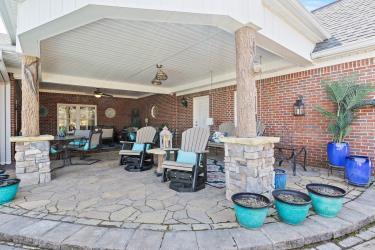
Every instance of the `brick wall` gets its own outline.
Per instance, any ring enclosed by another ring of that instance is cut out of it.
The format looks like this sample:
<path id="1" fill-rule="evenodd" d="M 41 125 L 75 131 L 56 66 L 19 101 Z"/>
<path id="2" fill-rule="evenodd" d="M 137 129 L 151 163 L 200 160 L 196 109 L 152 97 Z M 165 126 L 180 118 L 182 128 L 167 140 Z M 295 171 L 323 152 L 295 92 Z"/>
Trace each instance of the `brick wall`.
<path id="1" fill-rule="evenodd" d="M 328 100 L 324 90 L 321 85 L 321 80 L 335 79 L 355 73 L 359 75 L 360 82 L 373 83 L 375 86 L 375 69 L 374 58 L 371 59 L 358 61 L 290 74 L 258 81 L 258 116 L 266 127 L 265 136 L 279 136 L 284 143 L 292 143 L 298 146 L 306 145 L 308 152 L 308 164 L 314 166 L 322 166 L 326 164 L 326 144 L 331 140 L 331 136 L 327 133 L 327 120 L 314 109 L 318 104 L 331 110 L 335 106 Z M 237 87 L 233 86 L 221 88 L 210 91 L 205 91 L 184 96 L 188 102 L 188 107 L 184 108 L 181 104 L 182 96 L 177 96 L 177 118 L 173 118 L 170 111 L 164 118 L 170 125 L 173 120 L 177 119 L 177 128 L 180 133 L 193 125 L 193 98 L 205 95 L 210 95 L 210 102 L 213 106 L 213 111 L 211 115 L 214 119 L 213 130 L 217 130 L 219 125 L 226 121 L 234 121 L 234 92 Z M 370 156 L 375 163 L 375 107 L 367 107 L 360 110 L 358 119 L 353 125 L 351 134 L 346 138 L 352 149 L 352 153 Z M 306 115 L 302 117 L 293 117 L 293 105 L 298 95 L 302 95 L 305 101 Z M 159 104 L 159 111 L 171 110 L 171 102 L 162 102 L 163 95 L 159 95 L 139 100 L 146 106 L 150 101 Z"/>
<path id="2" fill-rule="evenodd" d="M 10 84 L 10 102 L 11 110 L 10 108 L 11 114 L 11 136 L 17 136 L 20 129 L 21 115 L 20 117 L 21 111 L 21 91 L 20 84 L 19 80 L 14 79 L 14 78 L 13 74 L 9 74 Z M 11 149 L 12 161 L 15 151 L 15 146 L 13 142 L 12 144 Z"/>
<path id="3" fill-rule="evenodd" d="M 139 108 L 137 105 L 137 101 L 133 99 L 117 98 L 96 98 L 93 96 L 81 95 L 61 94 L 40 92 L 40 105 L 44 106 L 48 109 L 48 113 L 46 117 L 40 117 L 40 128 L 41 134 L 50 134 L 55 135 L 57 131 L 57 103 L 70 104 L 76 104 L 97 105 L 97 124 L 99 125 L 114 126 L 117 132 L 124 127 L 130 126 L 131 114 L 131 110 L 134 108 Z M 105 110 L 108 108 L 114 108 L 116 111 L 116 116 L 112 119 L 105 117 Z"/>
<path id="4" fill-rule="evenodd" d="M 266 79 L 257 82 L 258 88 L 258 116 L 266 127 L 265 135 L 272 136 L 280 136 L 283 142 L 291 142 L 296 145 L 306 145 L 308 152 L 308 165 L 319 166 L 325 165 L 326 159 L 326 143 L 331 140 L 331 136 L 327 133 L 327 120 L 320 115 L 314 108 L 319 105 L 333 110 L 334 105 L 328 100 L 320 81 L 327 79 L 335 79 L 355 73 L 359 75 L 360 82 L 375 83 L 375 67 L 374 58 L 358 61 L 295 73 Z M 48 108 L 49 112 L 47 118 L 41 118 L 41 133 L 56 134 L 56 119 L 57 103 L 92 104 L 97 105 L 98 111 L 98 124 L 109 125 L 114 125 L 117 130 L 130 125 L 130 113 L 133 108 L 139 108 L 142 123 L 144 126 L 144 118 L 149 117 L 149 125 L 156 126 L 167 124 L 174 130 L 177 126 L 178 134 L 193 126 L 193 98 L 205 95 L 210 95 L 210 103 L 214 105 L 210 109 L 210 114 L 214 119 L 212 130 L 217 130 L 219 125 L 226 121 L 234 121 L 234 93 L 236 85 L 192 94 L 184 96 L 188 102 L 187 109 L 180 104 L 183 96 L 163 95 L 154 95 L 136 100 L 117 98 L 103 98 L 97 99 L 90 96 L 40 93 L 40 103 Z M 360 110 L 358 119 L 353 125 L 352 133 L 346 138 L 352 149 L 352 153 L 370 156 L 375 163 L 375 107 L 367 107 Z M 306 108 L 306 116 L 300 117 L 293 116 L 293 105 L 298 95 L 303 95 Z M 114 107 L 118 113 L 114 119 L 105 118 L 104 112 L 107 107 Z M 150 110 L 153 104 L 158 105 L 158 116 L 154 120 L 150 114 Z"/>

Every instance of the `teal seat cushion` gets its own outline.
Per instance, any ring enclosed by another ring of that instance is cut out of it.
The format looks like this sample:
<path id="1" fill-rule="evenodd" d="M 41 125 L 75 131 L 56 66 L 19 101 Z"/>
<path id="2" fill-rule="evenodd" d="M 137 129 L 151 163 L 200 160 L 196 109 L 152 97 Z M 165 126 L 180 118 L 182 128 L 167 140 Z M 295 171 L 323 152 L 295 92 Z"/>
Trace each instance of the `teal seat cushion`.
<path id="1" fill-rule="evenodd" d="M 85 144 L 86 140 L 75 140 L 71 142 L 69 142 L 69 145 L 78 147 L 86 145 Z"/>
<path id="2" fill-rule="evenodd" d="M 129 138 L 131 141 L 135 141 L 136 139 L 136 133 L 135 132 L 131 132 L 130 134 L 129 132 Z"/>
<path id="3" fill-rule="evenodd" d="M 132 151 L 143 151 L 144 147 L 144 144 L 136 143 L 134 143 L 132 149 Z M 151 147 L 151 145 L 149 144 L 147 144 L 146 148 L 148 151 Z"/>
<path id="4" fill-rule="evenodd" d="M 55 146 L 51 146 L 50 151 L 51 154 L 55 154 L 59 153 L 59 152 Z"/>
<path id="5" fill-rule="evenodd" d="M 83 147 L 83 150 L 89 150 L 89 141 L 88 143 L 87 141 Z M 97 146 L 92 146 L 90 149 L 91 150 L 96 149 Z"/>
<path id="6" fill-rule="evenodd" d="M 193 166 L 196 162 L 196 158 L 197 154 L 193 152 L 188 152 L 180 150 L 179 149 L 176 162 L 180 163 L 189 164 L 193 164 Z"/>

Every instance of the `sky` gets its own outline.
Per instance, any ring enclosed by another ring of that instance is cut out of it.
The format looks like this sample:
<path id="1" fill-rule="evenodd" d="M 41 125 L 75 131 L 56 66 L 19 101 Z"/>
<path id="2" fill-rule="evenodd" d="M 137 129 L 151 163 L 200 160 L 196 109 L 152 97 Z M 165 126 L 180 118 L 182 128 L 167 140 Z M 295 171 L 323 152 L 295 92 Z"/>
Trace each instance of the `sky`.
<path id="1" fill-rule="evenodd" d="M 1 16 L 0 18 L 0 33 L 7 33 L 6 29 L 4 25 Z"/>
<path id="2" fill-rule="evenodd" d="M 301 3 L 310 11 L 314 10 L 322 6 L 326 5 L 335 1 L 336 0 L 300 0 Z"/>
<path id="3" fill-rule="evenodd" d="M 311 11 L 327 4 L 331 3 L 332 2 L 336 0 L 300 0 L 305 7 L 309 10 Z M 0 33 L 7 33 L 6 29 L 1 18 L 0 19 Z"/>

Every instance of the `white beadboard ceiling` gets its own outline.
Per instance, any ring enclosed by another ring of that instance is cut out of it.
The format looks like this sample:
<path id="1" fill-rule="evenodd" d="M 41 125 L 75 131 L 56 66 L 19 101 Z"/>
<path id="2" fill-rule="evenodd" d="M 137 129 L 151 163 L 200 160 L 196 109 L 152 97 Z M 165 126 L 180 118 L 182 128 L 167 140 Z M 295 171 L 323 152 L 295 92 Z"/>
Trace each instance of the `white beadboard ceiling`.
<path id="1" fill-rule="evenodd" d="M 147 86 L 151 86 L 150 80 L 155 76 L 155 64 L 163 64 L 169 79 L 163 83 L 163 87 L 173 88 L 206 79 L 210 76 L 210 70 L 215 76 L 235 72 L 235 52 L 234 35 L 215 27 L 210 26 L 164 23 L 110 19 L 102 19 L 95 22 L 41 41 L 41 59 L 43 73 L 71 76 L 110 81 L 141 84 Z M 262 64 L 279 62 L 283 63 L 283 59 L 269 52 L 258 47 L 257 56 L 262 58 Z"/>

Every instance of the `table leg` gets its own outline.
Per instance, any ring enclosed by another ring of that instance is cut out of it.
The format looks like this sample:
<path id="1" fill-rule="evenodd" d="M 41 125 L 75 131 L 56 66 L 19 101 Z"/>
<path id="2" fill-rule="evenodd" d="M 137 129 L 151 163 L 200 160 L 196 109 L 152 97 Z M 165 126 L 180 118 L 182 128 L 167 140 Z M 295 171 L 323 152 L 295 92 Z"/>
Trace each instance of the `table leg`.
<path id="1" fill-rule="evenodd" d="M 157 174 L 162 174 L 163 169 L 162 168 L 163 163 L 164 159 L 164 155 L 158 155 L 158 163 L 157 170 Z"/>

